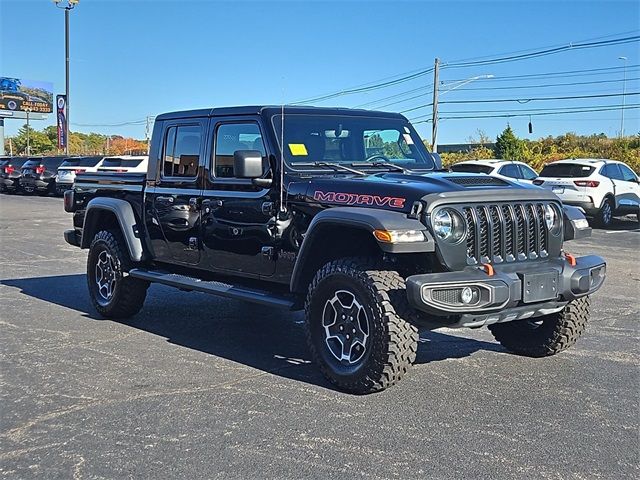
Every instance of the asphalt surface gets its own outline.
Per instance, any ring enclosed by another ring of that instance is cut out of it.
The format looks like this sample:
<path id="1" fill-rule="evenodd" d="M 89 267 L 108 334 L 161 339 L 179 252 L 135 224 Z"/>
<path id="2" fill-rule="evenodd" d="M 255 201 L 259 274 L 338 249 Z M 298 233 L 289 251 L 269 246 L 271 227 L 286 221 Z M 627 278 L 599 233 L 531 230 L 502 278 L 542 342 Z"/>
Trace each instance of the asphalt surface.
<path id="1" fill-rule="evenodd" d="M 602 290 L 593 297 L 592 322 L 575 347 L 554 357 L 534 360 L 509 354 L 494 340 L 487 329 L 422 331 L 417 363 L 401 383 L 383 393 L 355 397 L 333 390 L 309 361 L 300 315 L 152 285 L 143 311 L 131 320 L 119 322 L 98 319 L 88 300 L 84 270 L 87 252 L 65 244 L 61 233 L 71 225 L 71 216 L 63 212 L 61 199 L 0 195 L 0 474 L 8 478 L 425 478 L 448 479 L 465 478 L 620 479 L 640 476 L 639 437 L 639 363 L 640 233 L 632 220 L 617 221 L 611 230 L 595 230 L 592 238 L 566 245 L 571 254 L 600 254 L 608 260 L 608 278 Z"/>

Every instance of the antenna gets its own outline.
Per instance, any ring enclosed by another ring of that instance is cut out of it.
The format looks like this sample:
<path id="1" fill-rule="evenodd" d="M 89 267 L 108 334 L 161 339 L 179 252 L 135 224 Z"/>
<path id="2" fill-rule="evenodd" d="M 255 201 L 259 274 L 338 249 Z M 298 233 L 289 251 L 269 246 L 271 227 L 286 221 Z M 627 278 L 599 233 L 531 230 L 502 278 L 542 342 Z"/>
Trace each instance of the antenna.
<path id="1" fill-rule="evenodd" d="M 284 213 L 286 210 L 284 203 L 284 168 L 285 164 L 284 157 L 284 151 L 285 147 L 284 142 L 285 109 L 284 98 L 284 87 L 283 89 L 283 101 L 281 105 L 281 139 L 280 144 L 281 148 L 280 157 L 280 212 Z"/>

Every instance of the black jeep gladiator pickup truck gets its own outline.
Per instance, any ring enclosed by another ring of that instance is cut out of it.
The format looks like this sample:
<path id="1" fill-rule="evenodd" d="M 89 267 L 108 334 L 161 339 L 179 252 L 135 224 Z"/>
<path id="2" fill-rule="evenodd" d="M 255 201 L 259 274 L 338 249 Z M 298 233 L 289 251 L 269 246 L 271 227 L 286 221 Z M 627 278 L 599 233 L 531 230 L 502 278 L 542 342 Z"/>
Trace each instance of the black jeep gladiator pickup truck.
<path id="1" fill-rule="evenodd" d="M 147 174 L 79 174 L 74 189 L 65 192 L 65 209 L 73 214 L 74 229 L 64 232 L 67 243 L 88 249 L 87 279 L 91 301 L 100 315 L 109 318 L 130 317 L 140 310 L 151 282 L 294 310 L 305 309 L 308 344 L 313 358 L 326 377 L 337 387 L 357 394 L 378 391 L 397 383 L 417 356 L 418 327 L 487 327 L 505 348 L 518 354 L 537 357 L 555 354 L 574 344 L 584 330 L 589 316 L 589 295 L 600 288 L 605 278 L 605 260 L 596 256 L 574 257 L 564 249 L 564 242 L 591 234 L 581 211 L 563 205 L 552 192 L 483 175 L 449 173 L 440 169 L 438 156 L 430 153 L 406 118 L 398 114 L 358 110 L 303 107 L 230 107 L 168 113 L 157 117 L 153 132 Z"/>

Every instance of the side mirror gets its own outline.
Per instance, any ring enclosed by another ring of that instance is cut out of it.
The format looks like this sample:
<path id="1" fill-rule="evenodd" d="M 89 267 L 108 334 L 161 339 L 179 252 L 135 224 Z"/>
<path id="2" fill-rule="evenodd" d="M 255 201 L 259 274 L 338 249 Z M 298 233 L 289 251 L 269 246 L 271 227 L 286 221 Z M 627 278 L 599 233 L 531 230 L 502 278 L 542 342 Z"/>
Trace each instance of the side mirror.
<path id="1" fill-rule="evenodd" d="M 438 170 L 442 170 L 442 160 L 439 154 L 437 153 L 432 152 L 431 155 L 435 164 L 435 169 Z"/>
<path id="2" fill-rule="evenodd" d="M 241 178 L 256 179 L 261 177 L 264 173 L 262 156 L 261 152 L 254 150 L 238 150 L 234 152 L 234 176 L 237 178 Z"/>

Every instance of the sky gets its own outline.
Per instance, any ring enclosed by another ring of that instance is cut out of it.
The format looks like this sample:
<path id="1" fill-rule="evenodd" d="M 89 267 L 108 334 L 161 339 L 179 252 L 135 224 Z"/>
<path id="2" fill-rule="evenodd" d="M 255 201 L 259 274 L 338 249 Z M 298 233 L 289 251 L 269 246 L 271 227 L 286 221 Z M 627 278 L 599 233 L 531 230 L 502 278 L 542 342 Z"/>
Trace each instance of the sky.
<path id="1" fill-rule="evenodd" d="M 619 95 L 623 88 L 623 56 L 627 58 L 626 93 L 640 92 L 640 51 L 638 42 L 586 49 L 576 49 L 524 60 L 465 67 L 453 66 L 463 60 L 501 56 L 590 41 L 611 40 L 640 34 L 640 2 L 634 1 L 337 1 L 308 1 L 82 0 L 71 13 L 70 118 L 72 130 L 144 138 L 146 117 L 173 110 L 232 105 L 290 103 L 361 86 L 397 79 L 432 67 L 437 56 L 441 60 L 438 144 L 463 143 L 483 132 L 494 139 L 509 123 L 519 137 L 530 139 L 567 133 L 619 135 L 622 96 L 531 101 L 527 99 L 593 95 Z M 0 75 L 53 82 L 55 93 L 64 93 L 64 13 L 49 0 L 0 0 Z M 385 111 L 405 111 L 425 140 L 431 137 L 430 116 L 434 76 L 430 71 L 411 80 L 380 89 L 313 102 L 317 105 L 353 107 L 365 104 Z M 640 108 L 625 110 L 625 134 L 640 133 Z M 495 115 L 515 111 L 544 114 L 530 117 L 454 119 L 450 117 Z M 549 109 L 574 109 L 580 107 L 613 108 L 617 110 L 549 115 Z M 5 120 L 5 135 L 12 136 L 25 121 Z M 38 129 L 56 123 L 54 114 L 33 124 Z M 626 95 L 626 105 L 640 105 L 640 95 Z M 561 73 L 615 67 L 593 72 Z M 534 134 L 527 131 L 531 119 Z M 486 102 L 497 99 L 509 102 Z"/>

